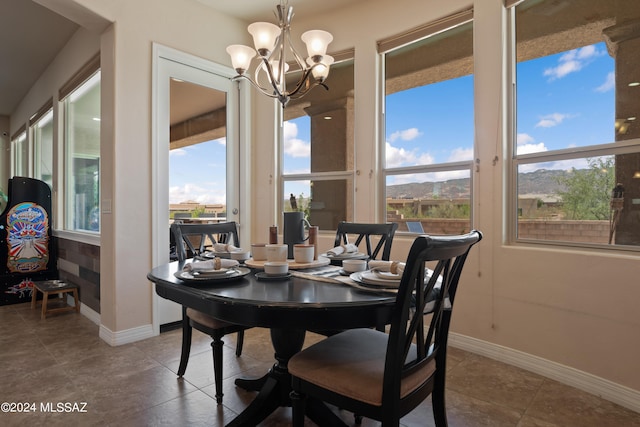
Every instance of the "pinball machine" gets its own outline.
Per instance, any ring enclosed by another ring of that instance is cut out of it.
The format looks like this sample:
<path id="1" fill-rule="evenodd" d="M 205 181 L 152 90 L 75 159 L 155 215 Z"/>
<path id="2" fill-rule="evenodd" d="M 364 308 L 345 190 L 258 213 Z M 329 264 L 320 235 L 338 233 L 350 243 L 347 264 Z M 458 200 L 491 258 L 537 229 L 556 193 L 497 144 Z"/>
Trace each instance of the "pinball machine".
<path id="1" fill-rule="evenodd" d="M 0 213 L 0 305 L 30 302 L 34 281 L 58 279 L 56 243 L 52 234 L 51 211 L 52 207 L 51 190 L 48 184 L 40 180 L 24 177 L 9 178 L 6 208 Z"/>

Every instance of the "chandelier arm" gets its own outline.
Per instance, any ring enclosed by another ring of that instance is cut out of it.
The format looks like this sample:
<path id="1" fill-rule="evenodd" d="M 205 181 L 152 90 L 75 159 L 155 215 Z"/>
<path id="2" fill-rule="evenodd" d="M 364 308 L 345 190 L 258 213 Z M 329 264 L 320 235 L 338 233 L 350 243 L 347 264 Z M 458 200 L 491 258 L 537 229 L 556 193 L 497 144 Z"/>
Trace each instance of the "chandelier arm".
<path id="1" fill-rule="evenodd" d="M 279 95 L 274 94 L 267 91 L 266 89 L 259 85 L 250 78 L 245 75 L 238 75 L 234 77 L 233 76 L 232 81 L 237 81 L 241 79 L 245 79 L 246 80 L 263 94 L 271 98 L 279 98 Z"/>
<path id="2" fill-rule="evenodd" d="M 273 73 L 273 69 L 268 59 L 266 58 L 261 58 L 266 68 L 267 76 L 270 83 L 275 93 L 269 96 L 276 98 L 280 98 L 287 95 L 286 91 L 281 91 L 277 84 L 276 80 Z M 258 78 L 257 78 L 260 67 L 259 66 L 256 70 L 255 80 L 257 85 Z M 262 91 L 266 93 L 266 89 L 261 87 L 260 87 Z M 283 81 L 282 85 L 286 88 Z M 284 76 L 282 76 L 282 77 L 284 81 Z"/>
<path id="3" fill-rule="evenodd" d="M 304 58 L 299 54 L 291 42 L 290 34 L 288 30 L 287 31 L 288 38 L 289 42 L 289 48 L 293 55 L 295 60 L 298 64 L 300 67 L 302 71 L 306 71 L 310 69 L 305 62 Z M 282 48 L 284 49 L 284 42 Z"/>
<path id="4" fill-rule="evenodd" d="M 310 77 L 311 69 L 307 69 L 303 71 L 303 74 L 293 90 L 289 92 L 288 96 L 295 96 L 304 86 L 308 86 L 303 92 L 303 94 L 306 93 L 313 87 L 315 87 L 315 83 L 312 87 L 308 87 L 311 83 L 310 82 Z"/>
<path id="5" fill-rule="evenodd" d="M 297 93 L 291 94 L 290 97 L 292 99 L 298 99 L 303 97 L 304 96 L 311 90 L 317 86 L 322 86 L 325 90 L 329 90 L 328 86 L 326 84 L 319 82 L 316 81 L 307 88 L 304 90 Z"/>
<path id="6" fill-rule="evenodd" d="M 308 92 L 313 88 L 320 85 L 321 86 L 328 90 L 328 86 L 325 85 L 324 82 L 317 81 L 317 80 L 310 84 L 310 75 L 315 67 L 322 65 L 321 63 L 317 63 L 303 71 L 303 74 L 293 91 L 289 92 L 287 96 L 294 97 L 300 91 L 305 83 L 306 88 L 297 98 L 304 96 Z"/>

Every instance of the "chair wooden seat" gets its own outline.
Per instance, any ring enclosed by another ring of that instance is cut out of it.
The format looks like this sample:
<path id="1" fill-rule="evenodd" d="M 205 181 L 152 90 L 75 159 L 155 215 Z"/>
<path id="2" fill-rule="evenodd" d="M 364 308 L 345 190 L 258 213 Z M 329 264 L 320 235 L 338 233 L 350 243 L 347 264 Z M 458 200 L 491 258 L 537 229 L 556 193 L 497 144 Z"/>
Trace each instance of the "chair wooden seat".
<path id="1" fill-rule="evenodd" d="M 236 325 L 223 321 L 191 308 L 186 308 L 186 315 L 192 320 L 203 326 L 211 329 L 215 329 L 231 327 Z"/>
<path id="2" fill-rule="evenodd" d="M 381 421 L 384 427 L 399 426 L 400 418 L 410 412 L 431 394 L 433 411 L 436 427 L 446 426 L 445 391 L 446 357 L 448 334 L 454 300 L 462 270 L 471 247 L 481 239 L 481 233 L 475 230 L 467 234 L 458 236 L 419 236 L 412 244 L 398 291 L 388 334 L 370 329 L 353 329 L 334 335 L 295 354 L 287 363 L 292 379 L 293 426 L 303 427 L 307 399 L 312 398 L 355 413 L 357 422 L 361 416 Z M 435 266 L 428 276 L 425 275 L 427 262 L 436 262 Z M 439 284 L 440 292 L 432 291 Z M 430 317 L 427 329 L 425 324 Z"/>
<path id="3" fill-rule="evenodd" d="M 371 329 L 357 329 L 346 331 L 323 340 L 316 344 L 306 353 L 304 358 L 292 358 L 289 363 L 289 370 L 295 372 L 300 379 L 311 381 L 324 388 L 339 394 L 347 395 L 357 400 L 365 402 L 371 405 L 382 405 L 383 381 L 385 365 L 385 357 L 389 337 L 386 333 Z M 402 379 L 401 396 L 404 397 L 418 386 L 423 378 L 431 376 L 435 371 L 435 360 L 432 359 L 417 371 Z M 410 352 L 415 350 L 414 343 Z M 363 353 L 368 357 L 363 359 Z"/>

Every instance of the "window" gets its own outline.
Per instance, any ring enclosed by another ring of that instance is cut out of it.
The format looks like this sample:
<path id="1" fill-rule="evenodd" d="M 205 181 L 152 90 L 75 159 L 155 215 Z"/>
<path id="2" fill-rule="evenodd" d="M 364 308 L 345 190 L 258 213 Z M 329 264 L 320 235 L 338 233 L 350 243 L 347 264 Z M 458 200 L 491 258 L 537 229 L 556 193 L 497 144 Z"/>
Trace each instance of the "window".
<path id="1" fill-rule="evenodd" d="M 320 87 L 314 89 L 302 98 L 290 101 L 284 111 L 282 159 L 282 187 L 283 191 L 282 210 L 286 212 L 294 210 L 304 211 L 309 222 L 325 230 L 335 230 L 340 221 L 353 220 L 354 172 L 354 137 L 353 133 L 354 111 L 354 70 L 353 51 L 331 55 L 336 58 L 326 82 L 330 89 L 326 91 Z M 292 196 L 297 200 L 292 204 Z"/>
<path id="2" fill-rule="evenodd" d="M 466 11 L 379 43 L 379 51 L 384 54 L 385 91 L 384 106 L 385 118 L 384 165 L 386 208 L 386 221 L 399 223 L 398 231 L 409 231 L 407 224 L 421 226 L 427 234 L 456 234 L 471 230 L 471 173 L 474 146 L 473 75 L 473 28 L 471 11 Z"/>
<path id="3" fill-rule="evenodd" d="M 30 129 L 33 142 L 34 158 L 34 177 L 45 182 L 52 188 L 53 186 L 53 118 L 52 101 L 50 100 L 41 111 L 35 114 L 30 120 Z"/>
<path id="4" fill-rule="evenodd" d="M 513 144 L 514 199 L 512 207 L 516 240 L 525 241 L 584 245 L 636 246 L 640 245 L 640 158 L 640 124 L 635 120 L 640 114 L 640 72 L 637 53 L 640 41 L 634 34 L 632 22 L 640 17 L 640 4 L 629 5 L 624 11 L 608 0 L 564 2 L 561 8 L 555 0 L 526 0 L 511 9 L 514 39 L 514 72 L 516 87 Z"/>
<path id="5" fill-rule="evenodd" d="M 29 148 L 25 125 L 12 137 L 11 143 L 12 159 L 12 176 L 29 176 Z"/>
<path id="6" fill-rule="evenodd" d="M 64 184 L 65 230 L 100 232 L 100 207 L 99 203 L 100 173 L 100 74 L 98 70 L 87 80 L 70 93 L 63 101 L 64 105 L 65 128 L 64 141 L 65 151 L 64 155 L 65 163 L 64 171 L 65 177 Z"/>

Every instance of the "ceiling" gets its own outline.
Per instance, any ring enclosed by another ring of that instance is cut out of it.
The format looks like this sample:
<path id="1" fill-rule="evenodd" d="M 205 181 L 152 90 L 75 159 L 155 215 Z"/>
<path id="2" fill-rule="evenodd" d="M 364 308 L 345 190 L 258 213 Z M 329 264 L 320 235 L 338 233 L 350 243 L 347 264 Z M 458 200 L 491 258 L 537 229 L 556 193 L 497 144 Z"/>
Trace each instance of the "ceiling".
<path id="1" fill-rule="evenodd" d="M 249 1 L 243 0 L 230 1 L 210 0 L 196 0 L 212 8 L 229 15 L 251 22 L 261 20 L 275 23 L 275 15 L 276 5 L 280 2 L 277 0 L 253 0 Z M 288 0 L 288 4 L 294 7 L 295 13 L 299 16 L 303 15 L 306 16 L 329 11 L 341 9 L 350 4 L 368 1 L 365 0 Z"/>
<path id="2" fill-rule="evenodd" d="M 2 12 L 0 16 L 0 51 L 0 116 L 10 116 L 19 103 L 65 44 L 80 26 L 31 0 L 2 0 Z M 224 1 L 216 0 L 196 0 L 221 12 L 249 22 L 260 20 L 275 22 L 274 12 L 279 0 Z M 293 6 L 297 15 L 307 15 L 342 8 L 347 4 L 357 3 L 365 0 L 288 0 L 289 5 Z M 6 43 L 9 39 L 13 43 Z"/>
<path id="3" fill-rule="evenodd" d="M 0 115 L 9 116 L 34 83 L 77 29 L 78 25 L 30 0 L 2 0 L 2 12 L 0 16 L 0 47 Z"/>

